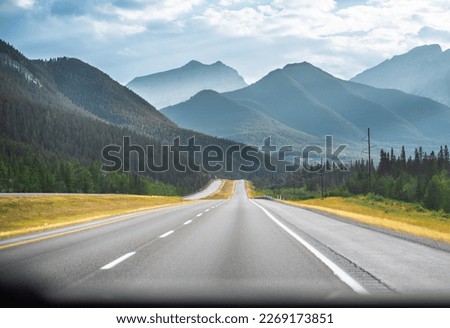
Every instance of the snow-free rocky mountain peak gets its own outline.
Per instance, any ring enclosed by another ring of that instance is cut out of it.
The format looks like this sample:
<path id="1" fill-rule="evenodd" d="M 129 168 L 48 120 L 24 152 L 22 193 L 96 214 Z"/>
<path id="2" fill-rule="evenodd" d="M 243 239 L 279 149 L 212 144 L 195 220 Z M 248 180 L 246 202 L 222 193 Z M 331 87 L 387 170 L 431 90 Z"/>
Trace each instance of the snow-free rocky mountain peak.
<path id="1" fill-rule="evenodd" d="M 450 107 L 450 50 L 443 51 L 438 44 L 417 47 L 405 54 L 396 56 L 383 62 L 378 65 L 363 72 L 355 76 L 352 81 L 362 83 L 380 88 L 386 88 L 397 89 L 412 94 L 427 97 L 444 104 Z"/>
<path id="2" fill-rule="evenodd" d="M 210 65 L 204 64 L 198 61 L 193 60 L 182 67 L 158 73 L 137 77 L 126 85 L 158 109 L 185 101 L 200 91 L 208 89 L 218 92 L 224 92 L 236 90 L 248 86 L 236 70 L 218 61 Z"/>

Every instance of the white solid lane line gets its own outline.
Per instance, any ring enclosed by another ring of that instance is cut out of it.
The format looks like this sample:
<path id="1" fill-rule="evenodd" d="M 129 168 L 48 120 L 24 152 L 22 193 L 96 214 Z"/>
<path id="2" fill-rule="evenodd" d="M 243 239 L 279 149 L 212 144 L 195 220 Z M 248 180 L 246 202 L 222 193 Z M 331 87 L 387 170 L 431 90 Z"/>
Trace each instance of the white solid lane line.
<path id="1" fill-rule="evenodd" d="M 101 270 L 107 270 L 112 268 L 118 264 L 122 262 L 132 256 L 135 255 L 136 252 L 130 252 L 117 259 L 102 267 Z"/>
<path id="2" fill-rule="evenodd" d="M 202 216 L 203 213 L 200 213 L 195 216 L 198 217 Z"/>
<path id="3" fill-rule="evenodd" d="M 307 242 L 299 236 L 293 231 L 277 219 L 269 212 L 263 207 L 252 200 L 249 200 L 258 207 L 273 221 L 290 235 L 304 246 L 328 267 L 329 267 L 336 276 L 342 281 L 359 294 L 364 295 L 370 294 L 367 290 L 356 281 L 344 271 L 326 257 Z"/>
<path id="4" fill-rule="evenodd" d="M 185 222 L 184 225 L 187 225 L 191 223 L 192 221 L 193 220 L 189 220 Z"/>
<path id="5" fill-rule="evenodd" d="M 158 237 L 160 238 L 164 238 L 172 234 L 173 232 L 174 234 L 174 230 L 170 230 L 172 231 L 169 231 Z"/>

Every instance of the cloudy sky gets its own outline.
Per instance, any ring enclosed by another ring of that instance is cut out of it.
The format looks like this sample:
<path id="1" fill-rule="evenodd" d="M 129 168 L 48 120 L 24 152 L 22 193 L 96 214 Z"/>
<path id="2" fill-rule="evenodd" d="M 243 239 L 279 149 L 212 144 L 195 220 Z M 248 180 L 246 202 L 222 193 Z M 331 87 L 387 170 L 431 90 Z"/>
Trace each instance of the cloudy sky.
<path id="1" fill-rule="evenodd" d="M 101 69 L 120 82 L 126 83 L 136 76 L 144 75 L 181 66 L 193 59 L 209 64 L 219 60 L 237 69 L 250 84 L 274 69 L 282 67 L 288 63 L 307 61 L 341 78 L 350 78 L 360 71 L 396 54 L 401 54 L 416 46 L 424 44 L 439 43 L 444 50 L 450 48 L 450 0 L 285 0 L 217 0 L 213 1 L 195 0 L 176 1 L 172 0 L 150 1 L 136 0 L 0 0 L 0 37 L 13 45 L 30 58 L 52 58 L 62 56 L 77 57 Z"/>

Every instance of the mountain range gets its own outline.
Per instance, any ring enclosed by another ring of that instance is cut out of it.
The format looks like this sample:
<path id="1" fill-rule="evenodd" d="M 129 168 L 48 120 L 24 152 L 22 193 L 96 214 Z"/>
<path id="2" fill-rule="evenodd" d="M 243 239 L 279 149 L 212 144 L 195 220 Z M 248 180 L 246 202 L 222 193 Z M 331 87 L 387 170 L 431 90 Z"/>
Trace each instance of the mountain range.
<path id="1" fill-rule="evenodd" d="M 373 87 L 353 81 L 342 80 L 306 62 L 287 65 L 271 72 L 254 84 L 247 86 L 237 72 L 221 63 L 209 65 L 194 62 L 169 72 L 171 81 L 178 81 L 171 90 L 172 94 L 180 95 L 179 90 L 186 90 L 184 101 L 158 110 L 127 87 L 121 85 L 96 68 L 75 58 L 61 58 L 49 60 L 30 60 L 9 44 L 0 40 L 0 107 L 2 118 L 0 122 L 0 180 L 11 181 L 7 176 L 11 170 L 24 177 L 23 168 L 31 172 L 35 162 L 30 156 L 24 166 L 18 166 L 16 157 L 29 151 L 36 156 L 44 153 L 52 155 L 48 158 L 65 159 L 87 164 L 101 161 L 102 148 L 110 144 L 121 144 L 124 136 L 130 136 L 135 144 L 151 145 L 158 150 L 162 144 L 168 144 L 179 136 L 183 144 L 193 135 L 201 146 L 218 145 L 224 149 L 235 143 L 262 145 L 265 138 L 272 137 L 272 143 L 279 145 L 292 145 L 298 150 L 309 144 L 323 145 L 324 135 L 333 135 L 336 141 L 353 145 L 352 155 L 359 157 L 364 146 L 362 139 L 371 127 L 373 139 L 380 145 L 393 146 L 397 145 L 434 146 L 447 143 L 450 136 L 450 108 L 441 103 L 425 97 L 409 94 L 398 90 Z M 227 71 L 235 80 L 233 91 L 219 92 L 210 88 L 194 92 L 189 82 L 189 71 L 198 79 L 198 72 L 204 70 Z M 145 173 L 146 178 L 195 189 L 209 179 L 208 172 L 186 173 L 170 170 L 162 174 Z M 411 52 L 426 54 L 436 51 L 435 47 L 424 47 Z M 241 177 L 240 172 L 219 172 L 222 176 Z M 9 169 L 3 165 L 4 159 L 8 160 Z M 163 82 L 161 89 L 169 87 Z M 154 155 L 160 157 L 161 150 Z"/>
<path id="2" fill-rule="evenodd" d="M 74 167 L 102 162 L 102 148 L 108 145 L 122 145 L 124 136 L 129 136 L 132 143 L 145 147 L 149 145 L 154 147 L 155 153 L 148 158 L 157 162 L 161 157 L 161 145 L 171 145 L 176 137 L 184 145 L 190 137 L 195 137 L 197 145 L 204 146 L 214 144 L 224 149 L 236 143 L 179 127 L 134 92 L 110 78 L 107 74 L 88 64 L 74 58 L 61 58 L 49 60 L 30 60 L 9 44 L 0 39 L 0 111 L 2 119 L 0 123 L 0 180 L 5 181 L 13 181 L 20 176 L 27 176 L 23 171 L 33 172 L 37 160 L 46 164 L 41 166 L 48 168 L 52 161 L 64 160 L 62 167 Z M 171 167 L 165 172 L 159 173 L 147 171 L 143 173 L 144 177 L 182 187 L 184 191 L 191 192 L 200 187 L 209 179 L 207 172 L 180 172 Z M 223 176 L 238 177 L 238 172 L 222 173 Z M 133 161 L 132 170 L 137 170 L 137 162 Z M 35 179 L 41 179 L 44 173 L 35 175 Z M 181 153 L 181 161 L 186 162 L 186 156 Z M 12 190 L 35 190 L 18 187 Z M 15 172 L 14 177 L 7 172 Z M 55 180 L 51 188 L 55 187 Z"/>
<path id="3" fill-rule="evenodd" d="M 206 65 L 197 61 L 193 60 L 182 67 L 163 72 L 148 75 L 135 78 L 126 85 L 128 87 L 159 109 L 167 106 L 176 104 L 189 99 L 192 96 L 202 90 L 209 89 L 219 92 L 223 92 L 235 90 L 246 86 L 244 79 L 232 68 L 219 61 L 210 65 Z"/>
<path id="4" fill-rule="evenodd" d="M 450 50 L 443 51 L 439 45 L 426 45 L 415 48 L 405 54 L 399 55 L 385 61 L 374 67 L 364 71 L 353 78 L 352 81 L 366 84 L 375 87 L 397 89 L 412 94 L 427 97 L 444 104 L 450 107 Z"/>
<path id="5" fill-rule="evenodd" d="M 321 142 L 318 138 L 290 127 L 261 112 L 245 104 L 241 104 L 234 101 L 221 94 L 211 90 L 205 90 L 200 92 L 187 101 L 179 104 L 162 109 L 162 113 L 175 122 L 186 128 L 248 144 L 260 146 L 265 138 L 271 137 L 273 142 L 278 145 L 302 145 Z"/>
<path id="6" fill-rule="evenodd" d="M 411 95 L 400 91 L 380 89 L 339 79 L 308 63 L 304 62 L 297 64 L 290 64 L 271 72 L 260 80 L 250 86 L 230 92 L 222 93 L 201 92 L 185 102 L 160 110 L 179 125 L 222 137 L 239 139 L 241 142 L 254 143 L 254 137 L 258 136 L 261 145 L 262 138 L 288 131 L 291 142 L 310 142 L 316 140 L 323 140 L 324 135 L 332 135 L 338 140 L 353 144 L 359 142 L 367 132 L 367 128 L 372 128 L 375 140 L 386 143 L 393 142 L 412 144 L 418 141 L 434 140 L 441 142 L 449 139 L 450 108 L 442 104 L 427 98 Z M 252 130 L 251 139 L 242 133 L 241 125 Z"/>

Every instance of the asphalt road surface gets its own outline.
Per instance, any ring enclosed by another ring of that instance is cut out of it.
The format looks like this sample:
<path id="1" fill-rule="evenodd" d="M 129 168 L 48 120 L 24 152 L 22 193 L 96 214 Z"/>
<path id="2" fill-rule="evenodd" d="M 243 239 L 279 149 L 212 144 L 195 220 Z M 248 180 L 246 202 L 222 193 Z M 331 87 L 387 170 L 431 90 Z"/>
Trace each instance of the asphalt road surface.
<path id="1" fill-rule="evenodd" d="M 213 194 L 217 191 L 218 191 L 220 187 L 222 182 L 220 179 L 216 179 L 211 182 L 206 188 L 194 194 L 184 197 L 187 200 L 197 200 L 208 197 L 209 196 Z"/>
<path id="2" fill-rule="evenodd" d="M 251 200 L 247 198 L 244 181 L 237 181 L 234 197 L 228 200 L 207 200 L 129 215 L 119 216 L 90 226 L 85 224 L 74 231 L 65 230 L 1 242 L 0 247 L 0 282 L 4 295 L 20 304 L 35 302 L 52 305 L 124 305 L 135 304 L 158 305 L 218 305 L 222 304 L 243 305 L 318 305 L 425 302 L 450 304 L 450 256 L 449 252 L 347 222 L 268 200 Z"/>

